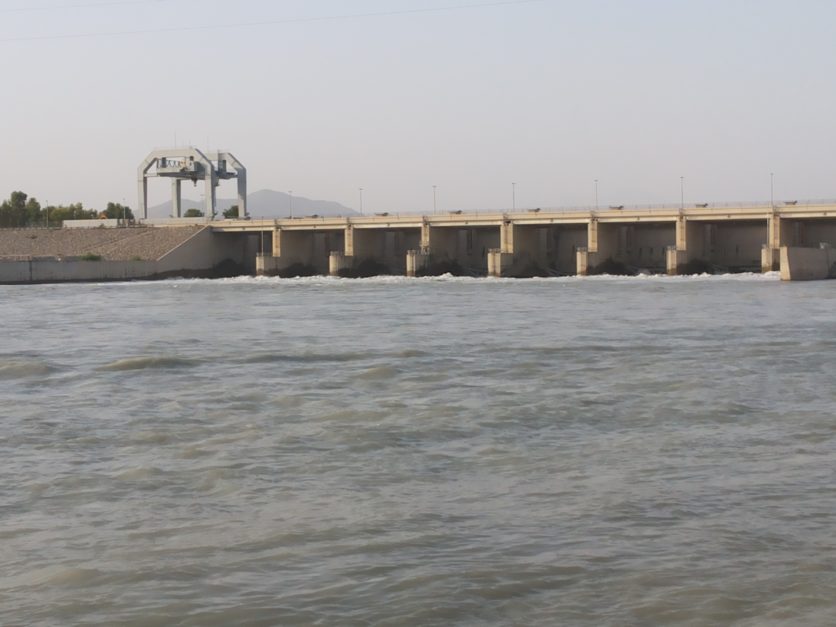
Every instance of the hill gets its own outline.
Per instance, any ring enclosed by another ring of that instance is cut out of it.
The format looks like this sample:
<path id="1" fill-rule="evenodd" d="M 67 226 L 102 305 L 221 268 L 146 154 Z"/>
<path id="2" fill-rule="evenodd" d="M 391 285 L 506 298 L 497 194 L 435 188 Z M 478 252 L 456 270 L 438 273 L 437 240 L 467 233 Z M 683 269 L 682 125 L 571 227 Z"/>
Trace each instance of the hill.
<path id="1" fill-rule="evenodd" d="M 290 210 L 290 195 L 286 193 L 272 190 L 261 190 L 248 195 L 248 212 L 254 218 L 273 218 L 288 217 Z M 293 215 L 298 216 L 314 215 L 329 216 L 346 216 L 357 215 L 356 211 L 333 201 L 315 200 L 300 196 L 292 195 Z M 171 215 L 171 200 L 149 208 L 149 217 L 167 217 Z M 192 208 L 203 210 L 202 201 L 182 198 L 182 213 Z M 217 200 L 218 215 L 233 205 L 237 203 L 237 199 L 222 199 Z"/>

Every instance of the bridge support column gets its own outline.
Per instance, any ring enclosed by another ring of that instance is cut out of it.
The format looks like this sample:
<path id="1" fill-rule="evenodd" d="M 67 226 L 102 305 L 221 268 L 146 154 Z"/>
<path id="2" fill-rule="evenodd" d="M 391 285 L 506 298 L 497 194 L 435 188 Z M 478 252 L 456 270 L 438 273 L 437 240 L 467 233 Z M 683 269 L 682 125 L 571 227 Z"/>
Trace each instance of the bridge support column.
<path id="1" fill-rule="evenodd" d="M 182 209 L 182 180 L 178 178 L 176 179 L 172 179 L 172 217 L 179 218 L 181 217 Z"/>
<path id="2" fill-rule="evenodd" d="M 548 258 L 547 250 L 550 233 L 547 227 L 540 225 L 521 225 L 506 219 L 502 224 L 500 232 L 500 249 L 489 249 L 487 262 L 489 276 L 531 277 L 547 274 Z"/>
<path id="3" fill-rule="evenodd" d="M 257 254 L 256 259 L 256 276 L 269 276 L 275 273 L 275 258 L 271 256 L 266 255 L 262 254 Z"/>
<path id="4" fill-rule="evenodd" d="M 431 229 L 428 223 L 422 222 L 418 243 L 419 249 L 410 249 L 406 251 L 405 270 L 406 277 L 414 277 L 422 275 L 431 265 Z"/>
<path id="5" fill-rule="evenodd" d="M 500 249 L 490 249 L 487 253 L 487 270 L 488 276 L 497 277 L 508 276 L 514 264 L 515 259 L 513 253 L 504 252 Z"/>
<path id="6" fill-rule="evenodd" d="M 591 267 L 594 267 L 594 263 L 590 267 L 590 253 L 587 247 L 578 247 L 576 251 L 576 270 L 577 276 L 587 276 Z M 595 256 L 595 253 L 591 254 Z M 594 262 L 594 256 L 592 258 Z"/>
<path id="7" fill-rule="evenodd" d="M 349 224 L 345 227 L 344 232 L 344 253 L 346 256 L 353 257 L 355 248 L 355 240 L 354 236 L 355 230 L 353 226 Z"/>
<path id="8" fill-rule="evenodd" d="M 666 251 L 666 270 L 668 275 L 688 274 L 690 264 L 705 254 L 704 246 L 705 234 L 705 225 L 687 220 L 686 216 L 679 216 L 676 222 L 676 241 L 675 246 L 668 247 Z"/>
<path id="9" fill-rule="evenodd" d="M 781 267 L 781 254 L 780 250 L 782 246 L 794 245 L 796 239 L 794 225 L 788 221 L 783 219 L 777 213 L 772 215 L 768 218 L 767 233 L 767 242 L 763 247 L 761 253 L 761 272 L 779 271 Z"/>
<path id="10" fill-rule="evenodd" d="M 515 224 L 510 220 L 504 220 L 500 226 L 500 247 L 487 250 L 487 274 L 491 277 L 500 277 L 508 274 L 514 264 L 515 256 Z"/>
<path id="11" fill-rule="evenodd" d="M 602 225 L 596 218 L 592 218 L 588 224 L 588 242 L 586 247 L 579 247 L 576 254 L 577 272 L 579 276 L 585 276 L 594 272 L 596 267 L 605 261 L 614 259 L 617 253 L 619 240 L 621 236 L 619 228 L 611 228 L 612 225 Z"/>
<path id="12" fill-rule="evenodd" d="M 406 275 L 409 277 L 415 277 L 420 275 L 426 269 L 429 264 L 429 254 L 423 250 L 408 250 L 406 254 Z"/>
<path id="13" fill-rule="evenodd" d="M 335 251 L 331 251 L 329 257 L 329 276 L 340 276 L 341 272 L 346 269 L 352 268 L 354 262 L 353 257 L 350 257 L 341 252 Z"/>
<path id="14" fill-rule="evenodd" d="M 587 276 L 598 262 L 597 254 L 598 246 L 598 219 L 592 218 L 587 226 L 587 246 L 582 246 L 577 248 L 576 257 L 576 267 L 578 276 Z"/>

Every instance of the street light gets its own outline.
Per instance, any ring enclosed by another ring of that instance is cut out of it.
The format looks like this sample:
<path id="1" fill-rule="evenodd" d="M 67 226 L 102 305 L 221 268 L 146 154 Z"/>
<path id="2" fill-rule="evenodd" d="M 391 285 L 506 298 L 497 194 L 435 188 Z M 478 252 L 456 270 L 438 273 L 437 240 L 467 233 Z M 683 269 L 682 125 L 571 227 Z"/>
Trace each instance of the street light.
<path id="1" fill-rule="evenodd" d="M 770 198 L 771 208 L 773 212 L 775 207 L 774 202 L 774 174 L 772 171 L 770 174 Z"/>
<path id="2" fill-rule="evenodd" d="M 684 176 L 680 176 L 681 198 L 681 209 L 684 210 Z"/>
<path id="3" fill-rule="evenodd" d="M 48 201 L 45 202 L 46 218 L 46 227 L 48 230 L 49 226 L 49 206 Z"/>
<path id="4" fill-rule="evenodd" d="M 598 186 L 598 179 L 594 180 L 595 202 L 595 210 L 597 211 L 599 207 Z"/>
<path id="5" fill-rule="evenodd" d="M 515 211 L 516 209 L 516 196 L 515 192 L 516 186 L 516 182 L 512 182 L 512 210 Z"/>
<path id="6" fill-rule="evenodd" d="M 437 186 L 433 184 L 433 214 L 437 213 Z"/>
<path id="7" fill-rule="evenodd" d="M 294 191 L 290 190 L 288 191 L 289 197 L 289 216 L 292 220 L 293 214 L 293 192 Z"/>
<path id="8" fill-rule="evenodd" d="M 363 194 L 364 188 L 360 187 L 362 188 L 359 188 L 360 200 L 360 214 L 362 215 L 364 214 L 363 199 Z"/>

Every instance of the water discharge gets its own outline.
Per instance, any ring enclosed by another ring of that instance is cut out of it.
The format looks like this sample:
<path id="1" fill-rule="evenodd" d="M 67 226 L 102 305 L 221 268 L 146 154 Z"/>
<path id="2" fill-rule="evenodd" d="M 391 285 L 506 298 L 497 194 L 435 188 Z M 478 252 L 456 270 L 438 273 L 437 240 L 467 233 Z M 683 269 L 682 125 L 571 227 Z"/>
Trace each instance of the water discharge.
<path id="1" fill-rule="evenodd" d="M 775 275 L 505 280 L 457 279 L 246 279 L 90 285 L 0 287 L 4 334 L 0 368 L 0 624 L 276 625 L 584 625 L 829 624 L 836 610 L 834 457 L 835 451 L 836 283 L 781 284 Z"/>

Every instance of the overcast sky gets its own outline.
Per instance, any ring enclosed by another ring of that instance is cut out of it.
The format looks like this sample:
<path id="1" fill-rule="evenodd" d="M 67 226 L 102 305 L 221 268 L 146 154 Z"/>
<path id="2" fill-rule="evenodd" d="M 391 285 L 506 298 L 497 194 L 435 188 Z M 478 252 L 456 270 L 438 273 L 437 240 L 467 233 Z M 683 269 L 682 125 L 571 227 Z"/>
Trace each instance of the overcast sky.
<path id="1" fill-rule="evenodd" d="M 152 148 L 178 144 L 230 150 L 248 167 L 250 191 L 266 188 L 358 206 L 361 186 L 367 211 L 432 210 L 432 186 L 437 184 L 439 209 L 509 208 L 515 181 L 518 207 L 593 206 L 595 178 L 599 180 L 600 204 L 678 203 L 683 176 L 687 203 L 768 199 L 773 171 L 776 199 L 836 198 L 836 2 L 825 0 L 557 0 L 495 3 L 467 0 L 0 0 L 0 196 L 19 189 L 53 204 L 77 202 L 100 209 L 110 199 L 136 206 L 136 167 Z M 152 200 L 163 200 L 170 190 L 155 180 Z M 234 183 L 223 187 L 219 196 L 234 196 Z M 185 194 L 198 198 L 201 191 L 188 188 Z"/>

